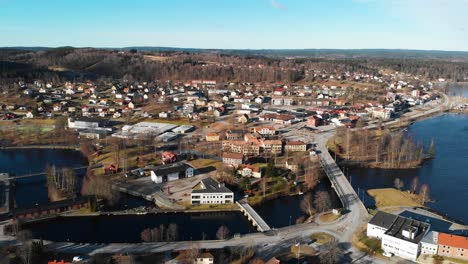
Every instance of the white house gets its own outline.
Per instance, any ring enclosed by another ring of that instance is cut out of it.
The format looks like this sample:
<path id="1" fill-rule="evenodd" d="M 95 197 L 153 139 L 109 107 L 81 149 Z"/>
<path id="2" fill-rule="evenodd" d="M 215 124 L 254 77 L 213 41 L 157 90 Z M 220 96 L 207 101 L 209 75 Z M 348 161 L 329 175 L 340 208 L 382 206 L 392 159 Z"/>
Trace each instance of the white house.
<path id="1" fill-rule="evenodd" d="M 191 197 L 191 204 L 230 204 L 234 202 L 234 193 L 229 189 L 222 183 L 220 183 L 215 180 L 211 178 L 204 178 L 200 183 L 200 189 L 192 190 Z"/>
<path id="2" fill-rule="evenodd" d="M 214 258 L 212 254 L 210 253 L 203 253 L 201 254 L 195 258 L 194 263 L 195 264 L 213 264 L 214 262 Z"/>

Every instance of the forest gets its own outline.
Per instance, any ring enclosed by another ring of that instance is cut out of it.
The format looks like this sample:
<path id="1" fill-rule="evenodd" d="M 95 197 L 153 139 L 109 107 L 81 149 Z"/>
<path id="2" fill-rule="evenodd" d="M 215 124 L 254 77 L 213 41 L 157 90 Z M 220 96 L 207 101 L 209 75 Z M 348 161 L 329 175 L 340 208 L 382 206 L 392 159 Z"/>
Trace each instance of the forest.
<path id="1" fill-rule="evenodd" d="M 444 78 L 448 80 L 459 81 L 465 80 L 468 69 L 468 57 L 465 53 L 443 56 L 438 53 L 428 53 L 416 52 L 410 57 L 410 51 L 405 52 L 398 59 L 391 51 L 381 51 L 382 56 L 376 56 L 377 51 L 359 53 L 354 57 L 345 52 L 341 57 L 335 52 L 310 53 L 306 56 L 291 57 L 281 56 L 281 51 L 272 56 L 267 52 L 226 51 L 170 50 L 131 49 L 129 50 L 62 47 L 51 49 L 22 49 L 6 48 L 0 49 L 0 79 L 4 81 L 14 79 L 33 79 L 38 78 L 49 80 L 112 78 L 118 79 L 122 78 L 132 81 L 174 80 L 211 79 L 221 82 L 232 81 L 276 83 L 292 83 L 311 82 L 315 80 L 314 72 L 342 75 L 346 72 L 353 72 L 376 75 L 383 70 L 391 70 L 420 76 L 431 79 Z"/>

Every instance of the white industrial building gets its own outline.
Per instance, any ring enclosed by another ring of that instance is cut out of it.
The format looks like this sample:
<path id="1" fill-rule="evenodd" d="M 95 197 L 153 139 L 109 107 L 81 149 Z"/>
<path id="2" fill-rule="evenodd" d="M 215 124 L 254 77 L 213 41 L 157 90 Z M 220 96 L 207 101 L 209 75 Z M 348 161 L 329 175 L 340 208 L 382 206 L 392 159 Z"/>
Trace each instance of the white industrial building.
<path id="1" fill-rule="evenodd" d="M 437 255 L 438 245 L 438 237 L 439 233 L 435 231 L 431 231 L 427 233 L 427 234 L 421 241 L 421 254 L 432 255 Z"/>
<path id="2" fill-rule="evenodd" d="M 420 243 L 424 236 L 428 233 L 430 225 L 426 223 L 396 215 L 391 214 L 379 211 L 368 223 L 367 236 L 381 239 L 381 246 L 383 251 L 387 253 L 393 254 L 402 258 L 415 261 L 421 252 L 421 245 Z"/>
<path id="3" fill-rule="evenodd" d="M 113 134 L 114 137 L 127 138 L 133 138 L 137 137 L 141 135 L 148 136 L 157 136 L 164 133 L 172 130 L 178 126 L 176 125 L 166 123 L 152 122 L 141 122 L 134 125 L 126 125 L 122 127 L 121 131 Z"/>
<path id="4" fill-rule="evenodd" d="M 230 204 L 234 202 L 234 193 L 229 189 L 222 183 L 220 183 L 215 180 L 211 178 L 204 178 L 200 183 L 200 189 L 193 190 L 191 194 L 191 204 Z"/>
<path id="5" fill-rule="evenodd" d="M 187 164 L 182 162 L 177 163 L 169 164 L 156 167 L 150 170 L 151 180 L 156 183 L 160 183 L 165 182 L 177 180 L 181 178 L 188 178 L 193 177 L 194 173 L 194 169 Z"/>

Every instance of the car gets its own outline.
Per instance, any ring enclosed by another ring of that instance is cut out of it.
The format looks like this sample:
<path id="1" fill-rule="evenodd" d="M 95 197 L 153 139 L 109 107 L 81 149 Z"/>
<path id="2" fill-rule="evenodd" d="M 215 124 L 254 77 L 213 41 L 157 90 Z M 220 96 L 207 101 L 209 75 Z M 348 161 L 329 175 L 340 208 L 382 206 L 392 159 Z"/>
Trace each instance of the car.
<path id="1" fill-rule="evenodd" d="M 385 252 L 384 251 L 383 256 L 387 257 L 391 257 L 395 254 L 389 252 Z"/>

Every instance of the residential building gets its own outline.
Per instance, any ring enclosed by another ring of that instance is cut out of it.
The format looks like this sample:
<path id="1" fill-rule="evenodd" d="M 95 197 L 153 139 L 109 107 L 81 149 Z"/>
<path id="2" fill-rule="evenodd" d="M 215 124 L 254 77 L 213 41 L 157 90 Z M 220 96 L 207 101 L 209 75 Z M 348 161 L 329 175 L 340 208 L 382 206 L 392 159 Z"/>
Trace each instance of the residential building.
<path id="1" fill-rule="evenodd" d="M 194 263 L 195 264 L 213 264 L 214 262 L 214 258 L 212 254 L 210 253 L 203 253 L 201 254 L 195 258 Z"/>
<path id="2" fill-rule="evenodd" d="M 375 118 L 385 120 L 389 120 L 391 117 L 391 113 L 392 111 L 386 109 L 380 108 L 374 108 L 371 113 L 372 117 Z"/>
<path id="3" fill-rule="evenodd" d="M 283 144 L 281 140 L 264 140 L 263 143 L 264 152 L 267 153 L 277 154 L 281 154 L 282 152 Z"/>
<path id="4" fill-rule="evenodd" d="M 151 180 L 156 183 L 160 183 L 165 182 L 177 180 L 181 178 L 191 178 L 194 174 L 194 169 L 187 164 L 182 162 L 167 164 L 150 169 Z"/>
<path id="5" fill-rule="evenodd" d="M 249 177 L 260 178 L 262 177 L 262 173 L 261 169 L 257 166 L 247 165 L 243 165 L 238 171 L 239 174 L 244 177 Z"/>
<path id="6" fill-rule="evenodd" d="M 301 141 L 288 141 L 290 142 L 286 142 L 285 149 L 286 152 L 291 151 L 289 152 L 306 151 L 307 149 L 307 144 Z"/>
<path id="7" fill-rule="evenodd" d="M 224 152 L 223 155 L 223 163 L 236 167 L 237 167 L 242 164 L 244 159 L 244 155 L 241 153 L 236 153 Z"/>
<path id="8" fill-rule="evenodd" d="M 210 132 L 206 135 L 205 139 L 206 137 L 206 141 L 219 141 L 220 139 L 220 135 L 218 133 L 214 132 Z"/>
<path id="9" fill-rule="evenodd" d="M 256 126 L 258 127 L 253 127 L 252 130 L 255 133 L 257 133 L 263 136 L 272 136 L 276 134 L 276 129 L 274 127 L 270 126 Z"/>
<path id="10" fill-rule="evenodd" d="M 176 155 L 172 152 L 168 151 L 164 151 L 161 155 L 161 159 L 163 164 L 167 164 L 174 163 L 177 159 Z"/>
<path id="11" fill-rule="evenodd" d="M 468 237 L 466 237 L 439 232 L 438 237 L 438 248 L 437 255 L 445 257 L 457 258 L 459 259 L 468 260 Z"/>
<path id="12" fill-rule="evenodd" d="M 435 231 L 429 231 L 426 236 L 425 235 L 421 241 L 421 254 L 432 255 L 436 255 L 438 250 L 438 237 L 439 233 Z"/>
<path id="13" fill-rule="evenodd" d="M 229 204 L 234 202 L 234 193 L 230 190 L 222 183 L 220 183 L 215 180 L 211 178 L 206 178 L 200 181 L 200 188 L 192 191 L 191 196 L 191 204 Z"/>

